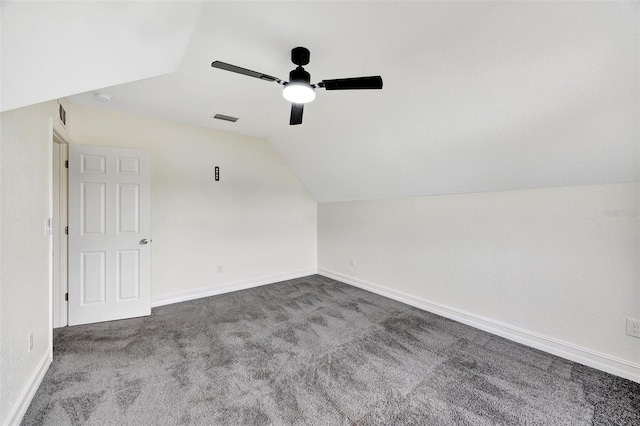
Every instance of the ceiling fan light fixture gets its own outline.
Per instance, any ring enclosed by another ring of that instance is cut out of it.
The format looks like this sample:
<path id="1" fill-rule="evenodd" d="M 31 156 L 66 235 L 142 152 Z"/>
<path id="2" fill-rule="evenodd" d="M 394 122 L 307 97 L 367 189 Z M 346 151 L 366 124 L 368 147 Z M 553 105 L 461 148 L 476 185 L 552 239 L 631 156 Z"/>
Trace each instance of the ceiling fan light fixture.
<path id="1" fill-rule="evenodd" d="M 303 67 L 309 64 L 310 56 L 309 50 L 303 47 L 297 47 L 291 50 L 291 60 L 297 67 L 289 73 L 289 82 L 276 77 L 219 61 L 213 61 L 210 66 L 223 70 L 283 85 L 283 98 L 292 103 L 289 125 L 301 125 L 305 102 L 309 103 L 315 99 L 315 91 L 317 87 L 330 91 L 373 89 L 382 89 L 383 83 L 381 76 L 372 76 L 322 80 L 316 84 L 311 84 L 310 74 Z"/>
<path id="2" fill-rule="evenodd" d="M 310 102 L 314 100 L 316 96 L 315 91 L 309 84 L 305 83 L 299 83 L 293 82 L 286 85 L 283 90 L 283 97 L 288 101 L 294 103 L 302 104 Z"/>

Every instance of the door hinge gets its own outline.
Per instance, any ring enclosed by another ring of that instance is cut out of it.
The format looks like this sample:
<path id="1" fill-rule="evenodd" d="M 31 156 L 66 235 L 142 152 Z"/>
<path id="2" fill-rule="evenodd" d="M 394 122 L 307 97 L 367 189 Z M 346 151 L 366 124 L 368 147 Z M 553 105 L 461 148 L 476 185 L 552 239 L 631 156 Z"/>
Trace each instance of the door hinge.
<path id="1" fill-rule="evenodd" d="M 69 161 L 67 160 L 65 160 L 65 168 L 69 168 Z"/>
<path id="2" fill-rule="evenodd" d="M 65 301 L 66 301 L 70 300 L 68 298 L 69 294 L 67 293 L 65 293 Z"/>
<path id="3" fill-rule="evenodd" d="M 69 231 L 68 226 L 65 226 L 65 234 L 68 235 Z"/>

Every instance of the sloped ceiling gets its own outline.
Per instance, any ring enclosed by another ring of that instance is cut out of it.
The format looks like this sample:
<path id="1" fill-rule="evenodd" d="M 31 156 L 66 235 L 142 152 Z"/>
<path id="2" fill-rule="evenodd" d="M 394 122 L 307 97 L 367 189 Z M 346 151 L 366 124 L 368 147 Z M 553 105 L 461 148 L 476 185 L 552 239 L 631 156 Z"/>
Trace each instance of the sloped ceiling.
<path id="1" fill-rule="evenodd" d="M 32 92 L 53 97 L 71 95 L 70 101 L 266 138 L 318 202 L 638 181 L 639 175 L 639 2 L 219 2 L 189 3 L 147 2 L 130 6 L 91 2 L 97 6 L 57 14 L 59 23 L 70 21 L 63 61 L 34 49 L 26 59 L 5 66 L 5 8 L 3 4 L 3 109 L 5 102 L 5 74 L 15 77 L 23 86 L 36 82 Z M 220 60 L 286 79 L 291 68 L 290 48 L 303 45 L 311 50 L 311 63 L 306 67 L 314 80 L 380 74 L 384 80 L 383 91 L 319 92 L 315 101 L 306 107 L 302 126 L 288 126 L 289 105 L 281 96 L 281 86 L 211 68 L 212 60 Z M 71 36 L 103 43 L 111 35 L 115 43 L 92 50 L 84 43 L 73 44 L 67 40 Z M 39 28 L 43 16 L 28 25 L 30 43 L 47 36 Z M 240 117 L 235 125 L 210 119 L 215 112 Z M 51 81 L 38 81 L 48 70 L 70 72 Z M 93 97 L 98 90 L 110 94 L 114 101 L 102 105 Z M 99 14 L 121 30 L 114 32 L 106 24 L 94 25 Z M 37 77 L 31 67 L 37 63 L 44 63 Z M 94 24 L 77 24 L 87 14 Z M 14 32 L 21 34 L 20 26 L 9 20 Z"/>
<path id="2" fill-rule="evenodd" d="M 3 111 L 58 98 L 93 89 L 173 72 L 177 69 L 193 32 L 201 6 L 200 2 L 92 1 L 1 1 L 1 10 L 1 110 Z"/>

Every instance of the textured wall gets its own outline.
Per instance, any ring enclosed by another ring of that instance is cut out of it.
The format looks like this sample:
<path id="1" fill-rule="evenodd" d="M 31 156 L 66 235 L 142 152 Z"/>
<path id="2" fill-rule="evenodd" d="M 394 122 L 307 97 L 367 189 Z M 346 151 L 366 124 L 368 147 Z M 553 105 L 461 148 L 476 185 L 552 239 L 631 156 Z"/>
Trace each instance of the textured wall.
<path id="1" fill-rule="evenodd" d="M 72 105 L 73 122 L 72 143 L 118 146 L 149 150 L 152 161 L 151 182 L 152 270 L 151 275 L 152 297 L 201 288 L 221 286 L 231 282 L 254 279 L 316 267 L 316 203 L 266 141 L 207 129 L 76 105 Z M 220 166 L 221 181 L 214 182 L 214 166 Z M 223 265 L 223 273 L 217 273 L 217 265 Z"/>
<path id="2" fill-rule="evenodd" d="M 405 198 L 392 200 L 321 203 L 318 209 L 318 267 L 339 273 L 545 336 L 640 365 L 640 340 L 625 335 L 625 318 L 640 316 L 640 304 L 638 235 L 638 183 L 618 184 L 444 196 Z M 356 258 L 356 267 L 350 266 L 351 257 Z"/>
<path id="3" fill-rule="evenodd" d="M 4 424 L 20 404 L 21 396 L 29 386 L 31 378 L 44 358 L 50 354 L 51 318 L 49 282 L 50 237 L 44 236 L 44 223 L 49 214 L 49 187 L 51 172 L 51 115 L 55 112 L 56 102 L 50 102 L 1 113 L 1 148 L 0 158 L 1 182 L 0 243 L 1 247 L 0 262 L 1 279 L 0 294 L 0 423 Z M 33 332 L 33 350 L 28 352 L 27 340 L 29 332 Z"/>

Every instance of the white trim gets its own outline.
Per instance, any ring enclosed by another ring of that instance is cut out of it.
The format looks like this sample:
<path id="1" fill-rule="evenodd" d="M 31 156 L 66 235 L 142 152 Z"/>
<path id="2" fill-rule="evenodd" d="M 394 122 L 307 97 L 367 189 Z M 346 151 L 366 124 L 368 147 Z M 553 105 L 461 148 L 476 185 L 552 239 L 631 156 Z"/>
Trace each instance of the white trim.
<path id="1" fill-rule="evenodd" d="M 640 364 L 631 362 L 589 349 L 523 329 L 511 325 L 418 297 L 333 271 L 318 267 L 318 274 L 340 281 L 389 298 L 442 316 L 476 328 L 551 354 L 600 370 L 640 383 Z"/>
<path id="2" fill-rule="evenodd" d="M 67 236 L 64 231 L 67 224 L 68 199 L 67 201 L 68 170 L 65 166 L 65 162 L 68 158 L 68 144 L 61 139 L 54 129 L 53 136 L 53 189 L 52 193 L 53 207 L 52 213 L 54 228 L 52 241 L 53 245 L 52 311 L 53 315 L 53 328 L 68 326 L 67 315 L 67 303 L 64 296 L 68 291 L 67 268 Z"/>
<path id="3" fill-rule="evenodd" d="M 152 308 L 165 305 L 187 301 L 251 288 L 283 281 L 312 275 L 317 273 L 317 269 L 313 268 L 309 269 L 299 270 L 259 278 L 244 280 L 213 286 L 205 287 L 193 290 L 173 293 L 165 295 L 157 296 L 152 297 L 151 304 Z"/>
<path id="4" fill-rule="evenodd" d="M 9 414 L 5 426 L 19 425 L 27 410 L 51 363 L 53 354 L 52 347 L 49 347 L 40 361 L 37 366 L 19 397 L 17 403 Z"/>

